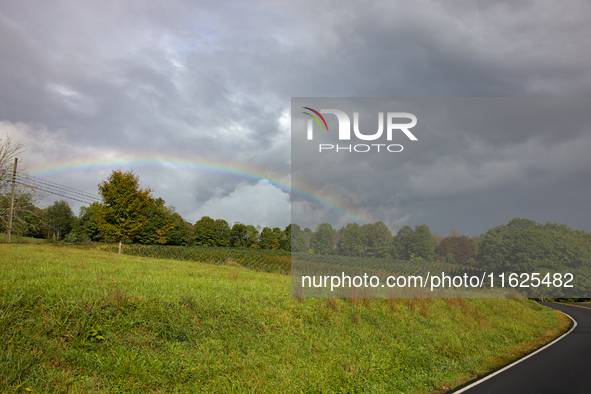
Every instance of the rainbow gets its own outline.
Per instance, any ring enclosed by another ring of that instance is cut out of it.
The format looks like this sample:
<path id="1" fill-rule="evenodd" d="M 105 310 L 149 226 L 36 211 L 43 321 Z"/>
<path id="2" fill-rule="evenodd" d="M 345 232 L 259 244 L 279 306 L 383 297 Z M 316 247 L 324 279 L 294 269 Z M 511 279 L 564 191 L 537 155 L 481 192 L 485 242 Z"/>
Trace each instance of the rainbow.
<path id="1" fill-rule="evenodd" d="M 31 168 L 29 172 L 32 176 L 44 179 L 48 179 L 93 172 L 109 172 L 115 169 L 149 169 L 183 171 L 213 174 L 237 179 L 255 183 L 266 179 L 273 186 L 289 194 L 306 200 L 341 217 L 350 219 L 361 224 L 375 221 L 371 217 L 361 210 L 345 203 L 332 196 L 324 196 L 320 197 L 314 189 L 306 185 L 292 185 L 287 174 L 283 174 L 259 168 L 250 164 L 239 162 L 222 162 L 213 158 L 177 155 L 164 155 L 160 153 L 147 154 L 142 153 L 138 154 L 120 154 L 98 155 L 94 157 L 83 157 L 55 162 L 38 169 Z"/>

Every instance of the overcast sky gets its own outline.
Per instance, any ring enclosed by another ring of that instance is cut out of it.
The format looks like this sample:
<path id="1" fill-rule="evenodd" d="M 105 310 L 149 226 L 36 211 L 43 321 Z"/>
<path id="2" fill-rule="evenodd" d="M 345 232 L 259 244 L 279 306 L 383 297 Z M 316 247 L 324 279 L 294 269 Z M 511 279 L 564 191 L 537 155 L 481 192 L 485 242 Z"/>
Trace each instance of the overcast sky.
<path id="1" fill-rule="evenodd" d="M 382 220 L 391 230 L 410 223 L 447 223 L 472 232 L 489 223 L 502 224 L 515 217 L 527 217 L 539 221 L 586 225 L 591 217 L 586 207 L 587 196 L 591 195 L 591 110 L 591 99 L 579 97 L 490 97 L 464 98 L 437 97 L 433 98 L 293 98 L 292 106 L 292 185 L 305 185 L 321 198 L 330 197 L 347 211 L 344 218 L 294 195 L 293 222 L 313 228 L 318 221 L 334 222 L 339 227 L 356 218 L 371 222 Z M 409 116 L 414 116 L 417 124 L 407 129 L 408 138 L 401 129 L 394 129 L 388 138 L 386 115 L 401 111 L 403 115 L 393 119 L 393 123 L 409 124 Z M 338 109 L 349 117 L 350 139 L 338 139 L 344 125 L 340 125 L 331 109 Z M 306 113 L 313 112 L 302 107 L 319 110 L 327 123 L 322 129 Z M 357 138 L 354 113 L 358 114 L 358 128 L 366 140 Z M 382 135 L 372 136 L 379 130 L 379 113 L 382 119 Z M 312 126 L 312 139 L 307 137 L 308 121 Z"/>
<path id="2" fill-rule="evenodd" d="M 113 168 L 134 169 L 142 183 L 192 222 L 205 215 L 250 224 L 285 227 L 290 221 L 290 199 L 284 188 L 272 186 L 274 182 L 290 183 L 290 97 L 589 97 L 591 90 L 591 4 L 587 1 L 414 1 L 410 2 L 270 1 L 51 1 L 4 1 L 0 3 L 0 136 L 26 141 L 30 149 L 19 158 L 31 173 L 70 187 L 94 193 Z M 445 146 L 445 153 L 433 149 L 426 151 L 390 208 L 386 221 L 394 233 L 400 226 L 427 223 L 432 230 L 447 235 L 452 228 L 473 236 L 519 215 L 541 222 L 560 222 L 591 232 L 591 215 L 587 205 L 591 182 L 591 132 L 567 121 L 563 129 L 479 131 L 470 138 L 459 132 Z M 50 172 L 71 165 L 86 170 L 61 173 Z M 226 168 L 226 172 L 204 172 L 205 164 Z M 226 176 L 241 169 L 251 175 Z M 70 200 L 75 212 L 83 204 Z M 179 166 L 177 159 L 194 165 Z"/>

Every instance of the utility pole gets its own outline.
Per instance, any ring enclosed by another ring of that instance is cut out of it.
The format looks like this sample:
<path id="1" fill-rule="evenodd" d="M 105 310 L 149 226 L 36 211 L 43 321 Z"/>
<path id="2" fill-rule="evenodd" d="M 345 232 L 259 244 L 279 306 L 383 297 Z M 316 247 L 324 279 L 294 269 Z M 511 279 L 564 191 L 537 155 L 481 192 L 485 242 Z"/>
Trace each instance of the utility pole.
<path id="1" fill-rule="evenodd" d="M 8 222 L 7 233 L 7 242 L 10 243 L 11 233 L 11 228 L 13 212 L 14 195 L 15 183 L 17 164 L 18 158 L 15 158 L 12 181 L 10 206 Z"/>

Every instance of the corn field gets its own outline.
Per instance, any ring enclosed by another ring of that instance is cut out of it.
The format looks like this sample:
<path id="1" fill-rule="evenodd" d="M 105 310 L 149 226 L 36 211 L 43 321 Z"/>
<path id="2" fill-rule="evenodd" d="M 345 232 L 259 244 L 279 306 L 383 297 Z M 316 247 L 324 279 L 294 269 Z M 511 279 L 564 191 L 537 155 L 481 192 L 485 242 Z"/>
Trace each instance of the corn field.
<path id="1" fill-rule="evenodd" d="M 295 268 L 303 272 L 309 269 L 315 271 L 320 270 L 327 273 L 337 273 L 341 270 L 349 271 L 353 269 L 359 269 L 365 272 L 379 272 L 383 274 L 390 274 L 395 273 L 401 275 L 424 274 L 428 272 L 452 274 L 458 272 L 471 274 L 481 272 L 478 268 L 436 261 L 430 261 L 416 260 L 412 261 L 363 257 L 348 257 L 336 255 L 322 255 L 307 253 L 291 253 L 286 251 L 244 248 L 232 248 L 197 246 L 176 246 L 131 244 L 123 246 L 122 253 L 129 255 L 161 259 L 170 259 L 182 261 L 192 261 L 220 265 L 235 263 L 250 270 L 290 275 L 293 261 Z M 111 252 L 117 252 L 117 245 L 109 244 L 103 245 L 99 249 Z"/>
<path id="2" fill-rule="evenodd" d="M 284 274 L 290 274 L 291 270 L 291 265 L 290 252 L 285 251 L 243 248 L 229 248 L 197 246 L 174 246 L 129 244 L 131 245 L 123 245 L 122 254 L 161 259 L 170 259 L 182 261 L 190 261 L 201 262 L 220 265 L 232 263 L 232 262 L 251 270 Z M 117 245 L 106 245 L 100 248 L 106 251 L 115 252 L 119 251 Z"/>

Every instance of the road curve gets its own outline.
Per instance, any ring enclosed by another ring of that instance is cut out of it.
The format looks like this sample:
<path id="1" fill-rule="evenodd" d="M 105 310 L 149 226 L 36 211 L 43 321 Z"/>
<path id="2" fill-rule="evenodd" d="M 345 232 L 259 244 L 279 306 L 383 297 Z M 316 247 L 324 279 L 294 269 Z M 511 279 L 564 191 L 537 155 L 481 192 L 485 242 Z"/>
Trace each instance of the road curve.
<path id="1" fill-rule="evenodd" d="M 562 311 L 570 316 L 577 322 L 577 326 L 567 335 L 559 341 L 529 358 L 498 374 L 467 389 L 467 387 L 478 381 L 478 379 L 453 390 L 448 393 L 485 394 L 511 393 L 526 394 L 541 394 L 566 393 L 570 394 L 583 393 L 587 394 L 591 393 L 591 304 L 561 303 L 540 303 L 543 305 Z"/>

